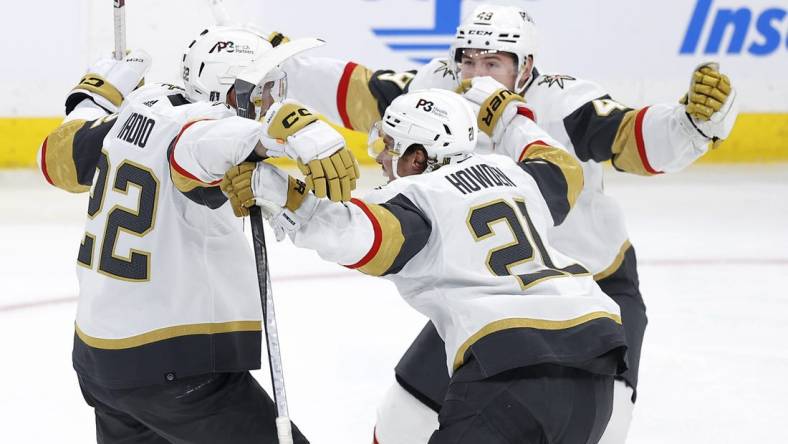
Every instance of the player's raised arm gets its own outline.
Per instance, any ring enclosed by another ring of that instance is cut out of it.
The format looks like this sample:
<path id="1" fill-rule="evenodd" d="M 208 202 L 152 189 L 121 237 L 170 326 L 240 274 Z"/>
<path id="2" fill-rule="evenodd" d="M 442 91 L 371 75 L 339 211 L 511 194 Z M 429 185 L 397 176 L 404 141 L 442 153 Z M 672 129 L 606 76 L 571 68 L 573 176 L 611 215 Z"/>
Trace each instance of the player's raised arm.
<path id="1" fill-rule="evenodd" d="M 534 178 L 549 208 L 555 225 L 559 225 L 570 211 L 583 187 L 583 172 L 579 162 L 564 148 L 535 123 L 533 114 L 521 96 L 507 89 L 491 77 L 478 77 L 464 83 L 467 88 L 464 97 L 479 107 L 477 121 L 480 130 L 491 138 L 495 152 L 511 158 L 519 163 L 522 169 Z"/>
<path id="2" fill-rule="evenodd" d="M 584 102 L 564 119 L 564 125 L 578 157 L 583 161 L 590 160 L 601 161 L 610 159 L 617 170 L 643 175 L 651 175 L 682 170 L 707 152 L 709 144 L 716 144 L 729 136 L 738 114 L 735 91 L 732 87 L 728 77 L 721 73 L 717 64 L 703 64 L 692 73 L 689 91 L 679 104 L 659 104 L 637 109 L 630 108 L 615 101 L 608 95 L 599 93 L 597 97 Z"/>
<path id="3" fill-rule="evenodd" d="M 150 56 L 142 50 L 129 53 L 122 61 L 108 58 L 97 61 L 69 94 L 66 100 L 66 117 L 61 125 L 50 133 L 42 144 L 37 157 L 41 171 L 49 184 L 73 193 L 87 192 L 90 188 L 105 137 L 116 121 L 116 112 L 124 99 L 133 89 L 143 82 L 143 78 L 150 65 Z"/>
<path id="4" fill-rule="evenodd" d="M 253 155 L 253 150 L 259 142 L 261 123 L 251 120 L 235 116 L 217 120 L 213 119 L 195 120 L 184 125 L 178 135 L 172 142 L 168 151 L 168 158 L 170 169 L 170 176 L 177 189 L 192 201 L 213 208 L 221 207 L 227 200 L 220 188 L 223 176 L 228 169 L 243 162 Z"/>
<path id="5" fill-rule="evenodd" d="M 368 132 L 374 122 L 379 121 L 384 111 L 393 99 L 407 91 L 409 84 L 415 75 L 415 71 L 396 72 L 391 70 L 374 70 L 354 62 L 323 57 L 314 57 L 300 55 L 289 59 L 283 64 L 283 68 L 288 74 L 288 87 L 293 97 L 317 110 L 332 122 L 357 131 Z M 282 34 L 274 33 L 268 39 L 275 45 L 287 40 Z"/>

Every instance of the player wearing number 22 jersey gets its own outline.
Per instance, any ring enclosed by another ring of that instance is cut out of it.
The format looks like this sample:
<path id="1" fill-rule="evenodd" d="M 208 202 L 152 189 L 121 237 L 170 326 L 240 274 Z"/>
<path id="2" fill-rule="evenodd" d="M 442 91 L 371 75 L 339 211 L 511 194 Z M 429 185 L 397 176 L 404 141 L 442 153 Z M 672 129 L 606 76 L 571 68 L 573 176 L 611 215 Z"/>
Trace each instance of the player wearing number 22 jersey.
<path id="1" fill-rule="evenodd" d="M 97 439 L 100 444 L 169 442 L 224 443 L 276 442 L 275 405 L 248 371 L 261 367 L 261 303 L 253 255 L 243 232 L 243 224 L 236 219 L 219 185 L 227 169 L 257 156 L 252 152 L 261 137 L 261 123 L 237 116 L 227 97 L 231 82 L 220 83 L 203 74 L 203 82 L 215 86 L 217 101 L 204 100 L 179 87 L 163 84 L 149 84 L 132 91 L 145 71 L 134 67 L 144 58 L 130 55 L 124 60 L 102 62 L 110 67 L 103 77 L 91 71 L 68 97 L 65 121 L 45 139 L 39 157 L 42 173 L 49 183 L 67 191 L 90 193 L 84 233 L 76 261 L 80 292 L 75 326 L 73 363 L 85 401 L 95 410 Z M 204 54 L 216 73 L 237 72 L 270 47 L 260 35 L 242 28 L 206 29 L 183 58 L 187 60 Z M 215 43 L 230 38 L 255 50 L 218 60 L 207 52 Z M 294 443 L 308 442 L 294 426 Z M 261 103 L 274 98 L 263 94 Z"/>

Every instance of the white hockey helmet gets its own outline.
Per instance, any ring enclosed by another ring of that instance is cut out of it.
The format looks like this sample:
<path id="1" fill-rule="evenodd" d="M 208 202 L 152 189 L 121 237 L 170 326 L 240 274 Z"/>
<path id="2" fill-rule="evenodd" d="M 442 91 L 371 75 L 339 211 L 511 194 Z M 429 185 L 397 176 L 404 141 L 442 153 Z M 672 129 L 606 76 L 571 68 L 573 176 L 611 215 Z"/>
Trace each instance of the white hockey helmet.
<path id="1" fill-rule="evenodd" d="M 368 139 L 371 156 L 375 157 L 383 146 L 379 140 L 388 135 L 391 139 L 385 147 L 395 160 L 413 145 L 422 145 L 427 153 L 430 170 L 444 164 L 463 159 L 474 150 L 476 144 L 478 128 L 475 114 L 466 100 L 456 93 L 442 89 L 425 89 L 398 96 L 387 108 L 381 121 L 374 125 Z M 396 163 L 393 168 L 396 174 Z"/>
<path id="2" fill-rule="evenodd" d="M 534 20 L 524 9 L 514 6 L 486 5 L 478 5 L 461 23 L 457 30 L 454 41 L 450 50 L 450 61 L 453 65 L 459 82 L 461 78 L 461 67 L 460 62 L 464 49 L 478 49 L 487 52 L 504 52 L 512 54 L 515 58 L 516 68 L 519 73 L 514 85 L 518 85 L 523 77 L 531 73 L 520 72 L 527 62 L 529 56 L 535 56 L 537 49 L 537 33 Z"/>
<path id="3" fill-rule="evenodd" d="M 191 101 L 226 101 L 227 95 L 234 82 L 237 75 L 263 53 L 272 49 L 272 45 L 258 32 L 246 27 L 229 27 L 217 26 L 202 31 L 197 39 L 192 41 L 183 57 L 183 64 L 182 76 L 187 96 Z M 286 94 L 286 81 L 284 72 L 278 71 L 271 76 L 275 84 L 268 84 L 274 100 L 282 100 Z M 260 89 L 255 96 L 262 96 L 262 87 Z"/>

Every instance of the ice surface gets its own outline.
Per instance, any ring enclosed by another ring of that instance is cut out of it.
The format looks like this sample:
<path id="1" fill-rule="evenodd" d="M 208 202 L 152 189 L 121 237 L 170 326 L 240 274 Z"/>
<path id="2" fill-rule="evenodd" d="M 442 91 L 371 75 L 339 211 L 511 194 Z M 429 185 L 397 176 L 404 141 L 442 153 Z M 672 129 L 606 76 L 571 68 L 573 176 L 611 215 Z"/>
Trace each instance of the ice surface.
<path id="1" fill-rule="evenodd" d="M 658 178 L 642 178 L 609 172 L 606 190 L 621 201 L 640 262 L 641 287 L 650 317 L 643 350 L 639 395 L 629 443 L 788 443 L 788 383 L 788 227 L 788 165 L 694 167 L 683 173 Z M 0 333 L 2 342 L 0 408 L 0 443 L 84 443 L 94 441 L 93 413 L 82 399 L 70 361 L 70 355 L 77 290 L 74 261 L 81 234 L 87 196 L 68 194 L 45 185 L 33 171 L 7 171 L 0 173 Z M 392 368 L 425 320 L 400 300 L 391 284 L 322 261 L 313 253 L 297 249 L 287 242 L 276 244 L 269 235 L 269 251 L 291 417 L 314 443 L 370 443 L 377 401 L 393 379 Z M 264 386 L 270 386 L 267 368 L 255 373 Z M 378 179 L 377 171 L 365 170 L 366 187 Z"/>

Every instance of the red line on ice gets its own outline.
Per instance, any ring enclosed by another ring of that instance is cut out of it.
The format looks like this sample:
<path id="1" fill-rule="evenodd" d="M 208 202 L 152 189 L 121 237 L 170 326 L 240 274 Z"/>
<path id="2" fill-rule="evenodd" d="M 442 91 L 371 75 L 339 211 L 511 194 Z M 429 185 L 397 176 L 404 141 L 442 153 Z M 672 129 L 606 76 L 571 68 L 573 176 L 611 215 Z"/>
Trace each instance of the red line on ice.
<path id="1" fill-rule="evenodd" d="M 645 259 L 639 261 L 639 265 L 647 267 L 678 266 L 689 266 L 693 265 L 700 266 L 788 266 L 788 258 L 710 258 L 708 259 Z M 359 273 L 344 271 L 318 274 L 290 275 L 272 278 L 274 283 L 281 282 L 307 281 L 361 277 Z M 61 304 L 76 302 L 77 296 L 71 296 L 5 305 L 0 305 L 0 313 Z"/>

